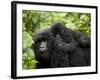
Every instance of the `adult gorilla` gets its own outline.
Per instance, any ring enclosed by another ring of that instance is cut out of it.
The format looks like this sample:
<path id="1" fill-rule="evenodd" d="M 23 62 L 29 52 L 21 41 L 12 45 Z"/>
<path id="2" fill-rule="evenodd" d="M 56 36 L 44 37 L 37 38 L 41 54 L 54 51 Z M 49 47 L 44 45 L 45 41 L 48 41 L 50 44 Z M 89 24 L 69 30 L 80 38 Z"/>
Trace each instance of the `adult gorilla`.
<path id="1" fill-rule="evenodd" d="M 85 66 L 90 66 L 90 37 L 87 36 L 80 32 L 76 32 L 72 30 L 65 27 L 64 24 L 60 23 L 56 23 L 51 26 L 53 27 L 43 30 L 40 31 L 35 34 L 34 39 L 35 44 L 33 45 L 34 47 L 35 56 L 37 61 L 39 61 L 39 63 L 37 63 L 37 68 L 49 68 L 64 67 Z"/>

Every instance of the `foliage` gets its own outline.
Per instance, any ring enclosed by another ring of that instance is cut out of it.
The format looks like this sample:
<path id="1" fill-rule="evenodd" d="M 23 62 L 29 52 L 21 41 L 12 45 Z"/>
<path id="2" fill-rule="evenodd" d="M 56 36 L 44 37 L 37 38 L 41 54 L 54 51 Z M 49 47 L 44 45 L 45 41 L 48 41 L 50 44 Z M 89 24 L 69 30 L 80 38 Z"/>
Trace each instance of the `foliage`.
<path id="1" fill-rule="evenodd" d="M 83 13 L 67 12 L 53 12 L 39 11 L 25 10 L 24 9 L 22 14 L 23 16 L 23 69 L 32 69 L 36 68 L 36 65 L 34 65 L 38 62 L 35 59 L 35 57 L 34 52 L 32 48 L 32 44 L 34 43 L 32 40 L 35 32 L 41 29 L 44 29 L 50 27 L 51 25 L 52 24 L 56 22 L 60 22 L 64 23 L 67 27 L 73 29 L 73 30 L 82 32 L 87 35 L 90 35 L 91 31 L 91 26 L 90 28 L 91 24 L 90 25 L 91 21 L 91 15 L 88 13 Z"/>

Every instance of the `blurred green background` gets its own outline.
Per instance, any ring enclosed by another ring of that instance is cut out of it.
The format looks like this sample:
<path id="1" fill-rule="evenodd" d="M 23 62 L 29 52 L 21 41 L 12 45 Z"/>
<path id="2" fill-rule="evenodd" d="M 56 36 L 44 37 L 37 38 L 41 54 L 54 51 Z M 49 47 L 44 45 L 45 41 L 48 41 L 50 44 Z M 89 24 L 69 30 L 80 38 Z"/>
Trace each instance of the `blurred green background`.
<path id="1" fill-rule="evenodd" d="M 32 43 L 34 43 L 33 40 L 32 41 L 35 32 L 41 29 L 44 29 L 50 27 L 51 25 L 52 24 L 56 22 L 60 22 L 65 24 L 66 26 L 67 27 L 73 30 L 82 32 L 87 35 L 90 35 L 91 33 L 91 14 L 87 13 L 83 13 L 67 12 L 53 12 L 39 11 L 27 10 L 23 10 L 22 14 L 23 22 L 23 54 L 22 58 L 23 63 L 22 65 L 23 69 L 36 69 L 36 65 L 37 61 L 35 59 L 34 51 L 33 51 L 31 47 L 32 47 Z"/>

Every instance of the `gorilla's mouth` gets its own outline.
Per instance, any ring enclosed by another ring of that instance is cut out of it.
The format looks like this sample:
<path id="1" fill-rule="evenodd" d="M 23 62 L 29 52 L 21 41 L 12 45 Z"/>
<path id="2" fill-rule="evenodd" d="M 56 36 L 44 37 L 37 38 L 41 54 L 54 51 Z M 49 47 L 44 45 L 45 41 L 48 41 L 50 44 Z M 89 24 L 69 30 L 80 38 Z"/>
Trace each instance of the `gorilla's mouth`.
<path id="1" fill-rule="evenodd" d="M 44 53 L 48 51 L 47 44 L 47 42 L 46 41 L 42 41 L 40 44 L 39 49 L 41 53 Z"/>

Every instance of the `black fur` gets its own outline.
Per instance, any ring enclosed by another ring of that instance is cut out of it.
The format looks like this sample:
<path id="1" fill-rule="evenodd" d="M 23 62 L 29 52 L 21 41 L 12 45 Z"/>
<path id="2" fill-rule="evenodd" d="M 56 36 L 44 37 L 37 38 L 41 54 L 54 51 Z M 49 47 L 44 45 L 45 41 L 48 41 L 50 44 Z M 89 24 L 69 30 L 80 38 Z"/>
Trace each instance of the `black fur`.
<path id="1" fill-rule="evenodd" d="M 39 61 L 39 63 L 37 63 L 37 68 L 48 68 L 65 67 L 72 67 L 77 66 L 75 67 L 82 66 L 90 66 L 91 64 L 90 65 L 91 60 L 89 59 L 91 59 L 90 50 L 90 37 L 87 36 L 80 32 L 76 32 L 70 29 L 65 27 L 64 24 L 60 23 L 57 23 L 53 24 L 51 28 L 46 29 L 36 33 L 34 37 L 34 43 L 35 41 L 34 48 L 35 56 L 37 61 Z"/>

